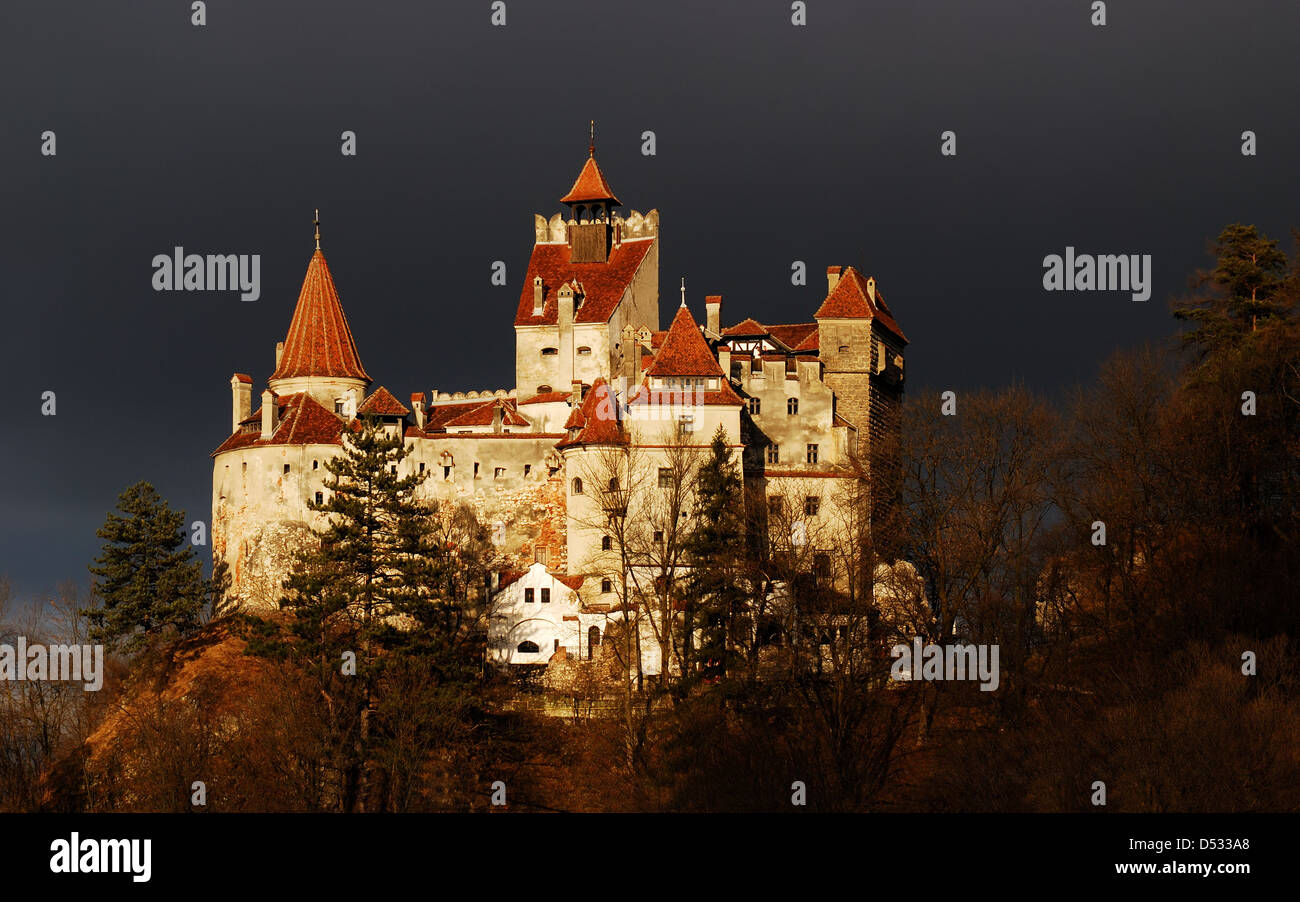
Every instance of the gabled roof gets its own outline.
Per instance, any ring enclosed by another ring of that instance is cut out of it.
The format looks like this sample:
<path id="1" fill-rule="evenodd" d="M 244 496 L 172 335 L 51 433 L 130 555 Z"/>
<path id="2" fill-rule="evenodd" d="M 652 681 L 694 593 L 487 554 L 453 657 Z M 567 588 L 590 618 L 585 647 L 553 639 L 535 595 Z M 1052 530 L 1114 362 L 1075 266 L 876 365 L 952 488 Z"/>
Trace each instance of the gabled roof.
<path id="1" fill-rule="evenodd" d="M 574 321 L 578 323 L 607 323 L 628 288 L 655 239 L 643 238 L 626 240 L 611 250 L 607 262 L 585 263 L 571 263 L 571 248 L 566 244 L 538 244 L 534 246 L 521 292 L 515 325 L 555 325 L 558 321 L 558 291 L 564 284 L 576 279 L 582 286 L 584 293 L 581 304 L 574 311 Z M 534 315 L 534 278 L 542 278 L 543 300 L 542 313 Z"/>
<path id="2" fill-rule="evenodd" d="M 798 350 L 811 334 L 815 336 L 818 330 L 817 322 L 808 323 L 784 324 L 769 325 L 767 329 L 771 337 L 792 350 Z"/>
<path id="3" fill-rule="evenodd" d="M 443 428 L 486 426 L 493 424 L 496 408 L 502 408 L 502 422 L 504 426 L 530 426 L 530 422 L 518 414 L 512 401 L 501 399 L 482 401 L 476 406 L 442 422 Z"/>
<path id="4" fill-rule="evenodd" d="M 380 386 L 365 399 L 359 406 L 357 411 L 358 415 L 393 416 L 403 417 L 409 414 L 410 410 L 399 402 L 385 387 Z"/>
<path id="5" fill-rule="evenodd" d="M 616 205 L 620 204 L 594 158 L 594 152 L 585 163 L 570 191 L 561 199 L 561 203 L 572 204 L 596 201 L 604 201 Z"/>
<path id="6" fill-rule="evenodd" d="M 867 289 L 866 280 L 851 265 L 843 268 L 842 273 L 835 286 L 816 313 L 814 318 L 865 318 L 874 319 L 902 340 L 906 339 L 900 328 L 893 318 L 878 288 L 873 302 Z"/>
<path id="7" fill-rule="evenodd" d="M 722 335 L 728 336 L 754 337 L 768 335 L 768 329 L 752 318 L 747 318 L 735 325 L 722 330 Z"/>
<path id="8" fill-rule="evenodd" d="M 654 361 L 647 371 L 648 375 L 660 377 L 665 376 L 723 376 L 722 370 L 687 307 L 683 304 L 679 308 L 662 346 L 655 355 Z"/>
<path id="9" fill-rule="evenodd" d="M 319 444 L 341 444 L 340 438 L 344 425 L 343 419 L 324 407 L 307 393 L 302 392 L 275 398 L 280 421 L 271 439 L 262 440 L 259 431 L 248 432 L 238 431 L 233 434 L 213 452 L 213 456 L 226 451 L 253 446 Z M 258 424 L 261 419 L 261 408 L 242 423 Z"/>
<path id="10" fill-rule="evenodd" d="M 556 447 L 563 447 L 586 444 L 624 444 L 628 440 L 618 419 L 619 407 L 614 391 L 603 378 L 597 378 L 585 396 L 581 405 L 573 410 L 565 426 L 569 434 Z"/>
<path id="11" fill-rule="evenodd" d="M 322 252 L 318 248 L 311 258 L 287 335 L 283 352 L 275 371 L 271 376 L 271 380 L 313 376 L 355 378 L 369 382 L 370 378 L 363 367 L 329 270 Z"/>

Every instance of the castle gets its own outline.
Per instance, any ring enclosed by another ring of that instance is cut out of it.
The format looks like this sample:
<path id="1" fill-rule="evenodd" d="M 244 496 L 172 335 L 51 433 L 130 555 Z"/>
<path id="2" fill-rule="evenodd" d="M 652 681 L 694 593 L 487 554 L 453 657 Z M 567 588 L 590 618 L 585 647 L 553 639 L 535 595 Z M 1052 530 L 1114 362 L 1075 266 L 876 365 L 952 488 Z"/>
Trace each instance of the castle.
<path id="1" fill-rule="evenodd" d="M 655 510 L 655 492 L 670 494 L 685 451 L 705 451 L 720 426 L 745 479 L 747 493 L 784 506 L 785 519 L 821 565 L 818 547 L 834 543 L 844 484 L 854 482 L 853 457 L 866 457 L 898 431 L 906 339 L 875 283 L 850 266 L 828 267 L 826 295 L 810 321 L 767 325 L 748 317 L 723 328 L 721 296 L 707 296 L 702 327 L 687 307 L 685 289 L 666 330 L 659 329 L 659 212 L 618 214 L 619 201 L 597 162 L 594 146 L 562 203 L 568 212 L 535 217 L 534 244 L 515 315 L 515 387 L 510 390 L 412 393 L 404 403 L 384 386 L 372 388 L 316 234 L 316 244 L 285 339 L 275 348 L 275 367 L 254 411 L 252 377 L 233 374 L 230 434 L 213 453 L 213 555 L 230 567 L 230 602 L 264 608 L 276 606 L 294 554 L 324 522 L 307 504 L 324 499 L 327 459 L 341 453 L 343 431 L 354 418 L 373 415 L 414 449 L 402 465 L 428 475 L 420 489 L 433 501 L 467 503 L 488 526 L 509 567 L 495 582 L 488 655 L 499 664 L 546 663 L 557 651 L 592 658 L 626 590 L 627 535 L 614 548 L 605 517 L 611 493 L 641 491 Z M 643 547 L 663 546 L 665 525 L 642 513 Z M 654 673 L 661 663 L 648 648 L 643 672 Z"/>

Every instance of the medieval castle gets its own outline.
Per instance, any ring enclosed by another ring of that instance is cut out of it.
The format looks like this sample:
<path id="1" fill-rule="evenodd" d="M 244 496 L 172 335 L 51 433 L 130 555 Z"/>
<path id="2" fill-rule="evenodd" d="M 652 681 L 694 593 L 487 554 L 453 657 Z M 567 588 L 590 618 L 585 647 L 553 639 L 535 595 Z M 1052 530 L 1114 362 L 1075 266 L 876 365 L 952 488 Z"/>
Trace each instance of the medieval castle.
<path id="1" fill-rule="evenodd" d="M 558 651 L 591 658 L 620 599 L 620 561 L 602 524 L 602 497 L 637 480 L 628 468 L 645 471 L 647 491 L 670 489 L 682 448 L 705 449 L 721 426 L 750 492 L 784 499 L 801 544 L 833 542 L 840 496 L 834 488 L 854 479 L 849 463 L 896 433 L 903 386 L 904 336 L 873 279 L 846 265 L 827 268 L 827 294 L 809 322 L 764 325 L 749 317 L 724 328 L 721 296 L 707 296 L 702 327 L 686 306 L 685 290 L 666 330 L 659 329 L 659 212 L 618 214 L 619 201 L 595 159 L 593 146 L 573 186 L 561 200 L 568 212 L 535 217 L 534 244 L 514 321 L 516 346 L 513 390 L 411 393 L 405 403 L 382 385 L 372 389 L 318 239 L 285 339 L 275 348 L 275 367 L 254 411 L 253 380 L 242 372 L 232 375 L 230 434 L 213 453 L 213 554 L 230 566 L 232 602 L 259 607 L 276 606 L 293 553 L 326 516 L 307 507 L 326 492 L 326 459 L 341 453 L 343 429 L 356 417 L 375 416 L 414 448 L 403 464 L 428 475 L 421 488 L 431 499 L 469 504 L 490 527 L 499 550 L 515 569 L 501 574 L 489 628 L 489 656 L 498 663 L 544 663 Z M 660 666 L 647 651 L 646 674 Z M 660 527 L 646 541 L 663 541 Z"/>

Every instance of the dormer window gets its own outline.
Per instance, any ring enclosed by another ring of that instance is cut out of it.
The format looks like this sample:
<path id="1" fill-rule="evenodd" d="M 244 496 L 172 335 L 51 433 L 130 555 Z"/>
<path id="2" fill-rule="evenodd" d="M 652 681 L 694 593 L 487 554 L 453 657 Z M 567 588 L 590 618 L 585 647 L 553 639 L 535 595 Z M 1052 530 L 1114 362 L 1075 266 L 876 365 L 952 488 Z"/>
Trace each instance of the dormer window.
<path id="1" fill-rule="evenodd" d="M 537 386 L 536 391 L 539 394 L 547 394 L 553 392 L 552 386 L 543 384 Z"/>
<path id="2" fill-rule="evenodd" d="M 558 349 L 554 347 L 546 347 L 541 350 L 541 356 L 554 356 L 558 354 Z"/>
<path id="3" fill-rule="evenodd" d="M 591 348 L 587 346 L 582 346 L 577 349 L 577 354 L 581 356 L 587 356 L 591 354 Z"/>

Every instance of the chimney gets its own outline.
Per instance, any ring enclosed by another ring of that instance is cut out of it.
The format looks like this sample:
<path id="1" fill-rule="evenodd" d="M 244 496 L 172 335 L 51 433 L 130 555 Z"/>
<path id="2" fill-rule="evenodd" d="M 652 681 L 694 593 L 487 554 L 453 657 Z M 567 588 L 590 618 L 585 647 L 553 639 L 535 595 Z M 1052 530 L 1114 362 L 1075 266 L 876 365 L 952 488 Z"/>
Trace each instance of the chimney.
<path id="1" fill-rule="evenodd" d="M 493 423 L 492 421 L 493 432 L 500 434 L 503 430 L 503 419 L 504 405 L 498 401 L 493 408 Z"/>
<path id="2" fill-rule="evenodd" d="M 573 380 L 571 386 L 571 399 L 570 403 L 574 406 L 581 404 L 583 397 L 583 383 L 579 380 Z"/>
<path id="3" fill-rule="evenodd" d="M 873 277 L 868 277 L 866 284 L 867 286 L 867 292 L 873 304 L 876 300 L 876 283 Z"/>
<path id="4" fill-rule="evenodd" d="M 840 266 L 830 266 L 827 270 L 828 293 L 833 292 L 837 285 L 844 267 Z"/>
<path id="5" fill-rule="evenodd" d="M 534 316 L 541 315 L 544 307 L 544 289 L 542 280 L 540 276 L 536 276 L 533 281 L 533 292 Z"/>
<path id="6" fill-rule="evenodd" d="M 725 378 L 729 378 L 731 373 L 731 368 L 730 364 L 731 356 L 731 351 L 730 346 L 724 343 L 719 345 L 717 349 L 719 364 L 723 372 Z"/>
<path id="7" fill-rule="evenodd" d="M 574 291 L 572 285 L 566 282 L 558 291 L 558 311 L 557 322 L 562 331 L 571 326 L 573 321 L 574 305 Z"/>
<path id="8" fill-rule="evenodd" d="M 250 376 L 240 373 L 236 373 L 231 377 L 232 401 L 232 433 L 238 432 L 242 421 L 251 415 L 251 401 L 252 381 Z"/>
<path id="9" fill-rule="evenodd" d="M 269 439 L 273 436 L 279 424 L 278 419 L 278 407 L 276 394 L 269 389 L 265 389 L 261 396 L 262 401 L 261 414 L 262 421 L 260 438 L 264 440 Z"/>
<path id="10" fill-rule="evenodd" d="M 278 342 L 276 346 L 275 355 L 275 366 L 278 371 L 284 351 L 285 344 L 284 342 Z"/>
<path id="11" fill-rule="evenodd" d="M 425 416 L 425 397 L 423 392 L 418 393 L 413 393 L 410 397 L 411 406 L 415 417 L 417 428 L 423 431 L 426 419 Z"/>
<path id="12" fill-rule="evenodd" d="M 349 421 L 356 418 L 358 405 L 357 396 L 357 389 L 349 389 L 345 397 L 344 406 L 344 417 Z"/>
<path id="13" fill-rule="evenodd" d="M 716 336 L 720 334 L 720 312 L 722 299 L 721 296 L 706 296 L 706 329 Z"/>

